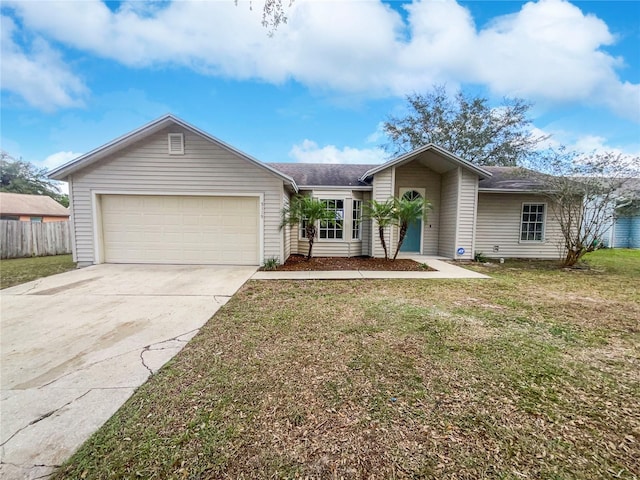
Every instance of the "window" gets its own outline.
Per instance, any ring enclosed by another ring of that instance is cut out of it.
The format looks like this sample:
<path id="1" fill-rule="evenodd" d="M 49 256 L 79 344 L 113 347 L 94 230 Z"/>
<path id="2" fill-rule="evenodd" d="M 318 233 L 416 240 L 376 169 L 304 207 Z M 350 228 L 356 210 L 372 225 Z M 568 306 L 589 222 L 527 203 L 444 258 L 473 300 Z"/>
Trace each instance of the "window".
<path id="1" fill-rule="evenodd" d="M 300 238 L 302 238 L 306 239 L 307 237 L 306 229 L 307 225 L 307 219 L 303 219 L 301 223 L 300 224 Z"/>
<path id="2" fill-rule="evenodd" d="M 32 216 L 30 219 L 31 223 L 42 223 L 43 219 L 42 217 L 38 217 Z"/>
<path id="3" fill-rule="evenodd" d="M 321 221 L 319 227 L 319 239 L 343 239 L 344 206 L 344 200 L 330 199 L 321 199 L 328 211 L 333 212 L 334 220 L 325 221 Z"/>
<path id="4" fill-rule="evenodd" d="M 520 241 L 531 241 L 542 242 L 544 239 L 545 206 L 546 204 L 523 204 L 522 209 Z"/>
<path id="5" fill-rule="evenodd" d="M 361 240 L 361 228 L 362 206 L 362 201 L 354 199 L 353 201 L 352 220 L 352 240 Z"/>

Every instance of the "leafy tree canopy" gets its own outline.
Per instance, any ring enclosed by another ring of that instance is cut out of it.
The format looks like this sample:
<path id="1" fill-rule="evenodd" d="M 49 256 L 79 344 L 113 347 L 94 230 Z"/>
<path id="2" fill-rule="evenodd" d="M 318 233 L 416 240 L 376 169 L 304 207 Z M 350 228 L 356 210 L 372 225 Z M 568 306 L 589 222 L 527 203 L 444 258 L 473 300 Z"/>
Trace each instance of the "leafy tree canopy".
<path id="1" fill-rule="evenodd" d="M 444 85 L 435 85 L 430 92 L 423 94 L 414 93 L 406 97 L 408 109 L 407 115 L 402 117 L 390 116 L 382 128 L 391 141 L 384 147 L 395 155 L 402 154 L 431 143 L 439 146 L 477 165 L 515 166 L 524 162 L 535 154 L 537 145 L 548 137 L 540 136 L 536 137 L 531 134 L 531 120 L 527 117 L 532 104 L 518 98 L 505 98 L 499 107 L 493 109 L 486 98 L 471 96 L 459 91 L 452 97 L 448 94 Z"/>
<path id="2" fill-rule="evenodd" d="M 47 177 L 47 170 L 38 168 L 31 163 L 21 160 L 16 160 L 7 154 L 3 152 L 0 159 L 0 191 L 5 192 L 48 196 L 65 206 L 69 205 L 68 195 L 61 193 L 59 187 L 49 179 Z"/>
<path id="3" fill-rule="evenodd" d="M 620 205 L 631 205 L 640 200 L 636 184 L 638 171 L 632 167 L 640 164 L 640 158 L 628 158 L 618 153 L 609 152 L 585 154 L 561 148 L 556 150 L 549 150 L 540 155 L 532 166 L 537 170 L 546 174 L 539 193 L 548 198 L 552 217 L 558 224 L 562 237 L 561 249 L 566 253 L 563 262 L 565 266 L 575 265 L 585 254 L 602 246 L 605 234 L 611 226 L 616 215 L 620 214 Z"/>

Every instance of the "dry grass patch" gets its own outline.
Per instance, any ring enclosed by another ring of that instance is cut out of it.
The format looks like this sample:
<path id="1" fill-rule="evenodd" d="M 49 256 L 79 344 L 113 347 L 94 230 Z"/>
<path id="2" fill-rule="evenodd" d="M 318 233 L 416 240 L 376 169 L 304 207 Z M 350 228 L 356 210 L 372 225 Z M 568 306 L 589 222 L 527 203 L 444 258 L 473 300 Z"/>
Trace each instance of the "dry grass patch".
<path id="1" fill-rule="evenodd" d="M 640 385 L 637 374 L 640 358 L 635 283 L 618 281 L 627 270 L 575 272 L 507 266 L 491 270 L 494 280 L 442 280 L 249 282 L 202 330 L 169 365 L 138 390 L 123 408 L 57 473 L 57 478 L 466 478 L 637 478 L 640 474 Z M 604 316 L 600 309 L 584 308 L 577 313 L 573 294 L 591 286 L 585 293 L 590 298 L 616 302 L 617 310 Z M 606 285 L 626 285 L 626 291 L 608 294 Z"/>

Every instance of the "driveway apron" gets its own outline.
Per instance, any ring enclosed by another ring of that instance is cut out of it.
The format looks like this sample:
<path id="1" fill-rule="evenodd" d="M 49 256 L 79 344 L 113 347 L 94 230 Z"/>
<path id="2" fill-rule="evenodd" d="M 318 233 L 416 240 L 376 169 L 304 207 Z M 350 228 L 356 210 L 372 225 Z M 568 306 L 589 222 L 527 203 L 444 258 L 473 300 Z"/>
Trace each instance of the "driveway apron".
<path id="1" fill-rule="evenodd" d="M 90 267 L 45 278 L 0 291 L 0 457 L 0 478 L 12 479 L 37 478 L 46 475 L 63 462 L 127 400 L 138 386 L 183 348 L 207 321 L 256 272 L 256 267 L 157 265 L 104 265 Z"/>

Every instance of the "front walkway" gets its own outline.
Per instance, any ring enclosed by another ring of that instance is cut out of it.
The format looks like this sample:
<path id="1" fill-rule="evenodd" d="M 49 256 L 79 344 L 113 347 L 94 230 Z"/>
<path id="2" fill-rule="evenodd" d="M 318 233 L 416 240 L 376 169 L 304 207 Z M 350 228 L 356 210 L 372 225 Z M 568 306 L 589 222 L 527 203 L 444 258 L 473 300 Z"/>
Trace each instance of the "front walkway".
<path id="1" fill-rule="evenodd" d="M 420 263 L 424 263 L 437 271 L 367 271 L 363 270 L 323 271 L 258 271 L 251 278 L 255 280 L 302 280 L 317 279 L 321 280 L 336 279 L 452 279 L 491 278 L 486 275 L 478 273 L 444 261 L 438 257 L 418 255 L 407 255 L 400 258 L 408 258 Z"/>

